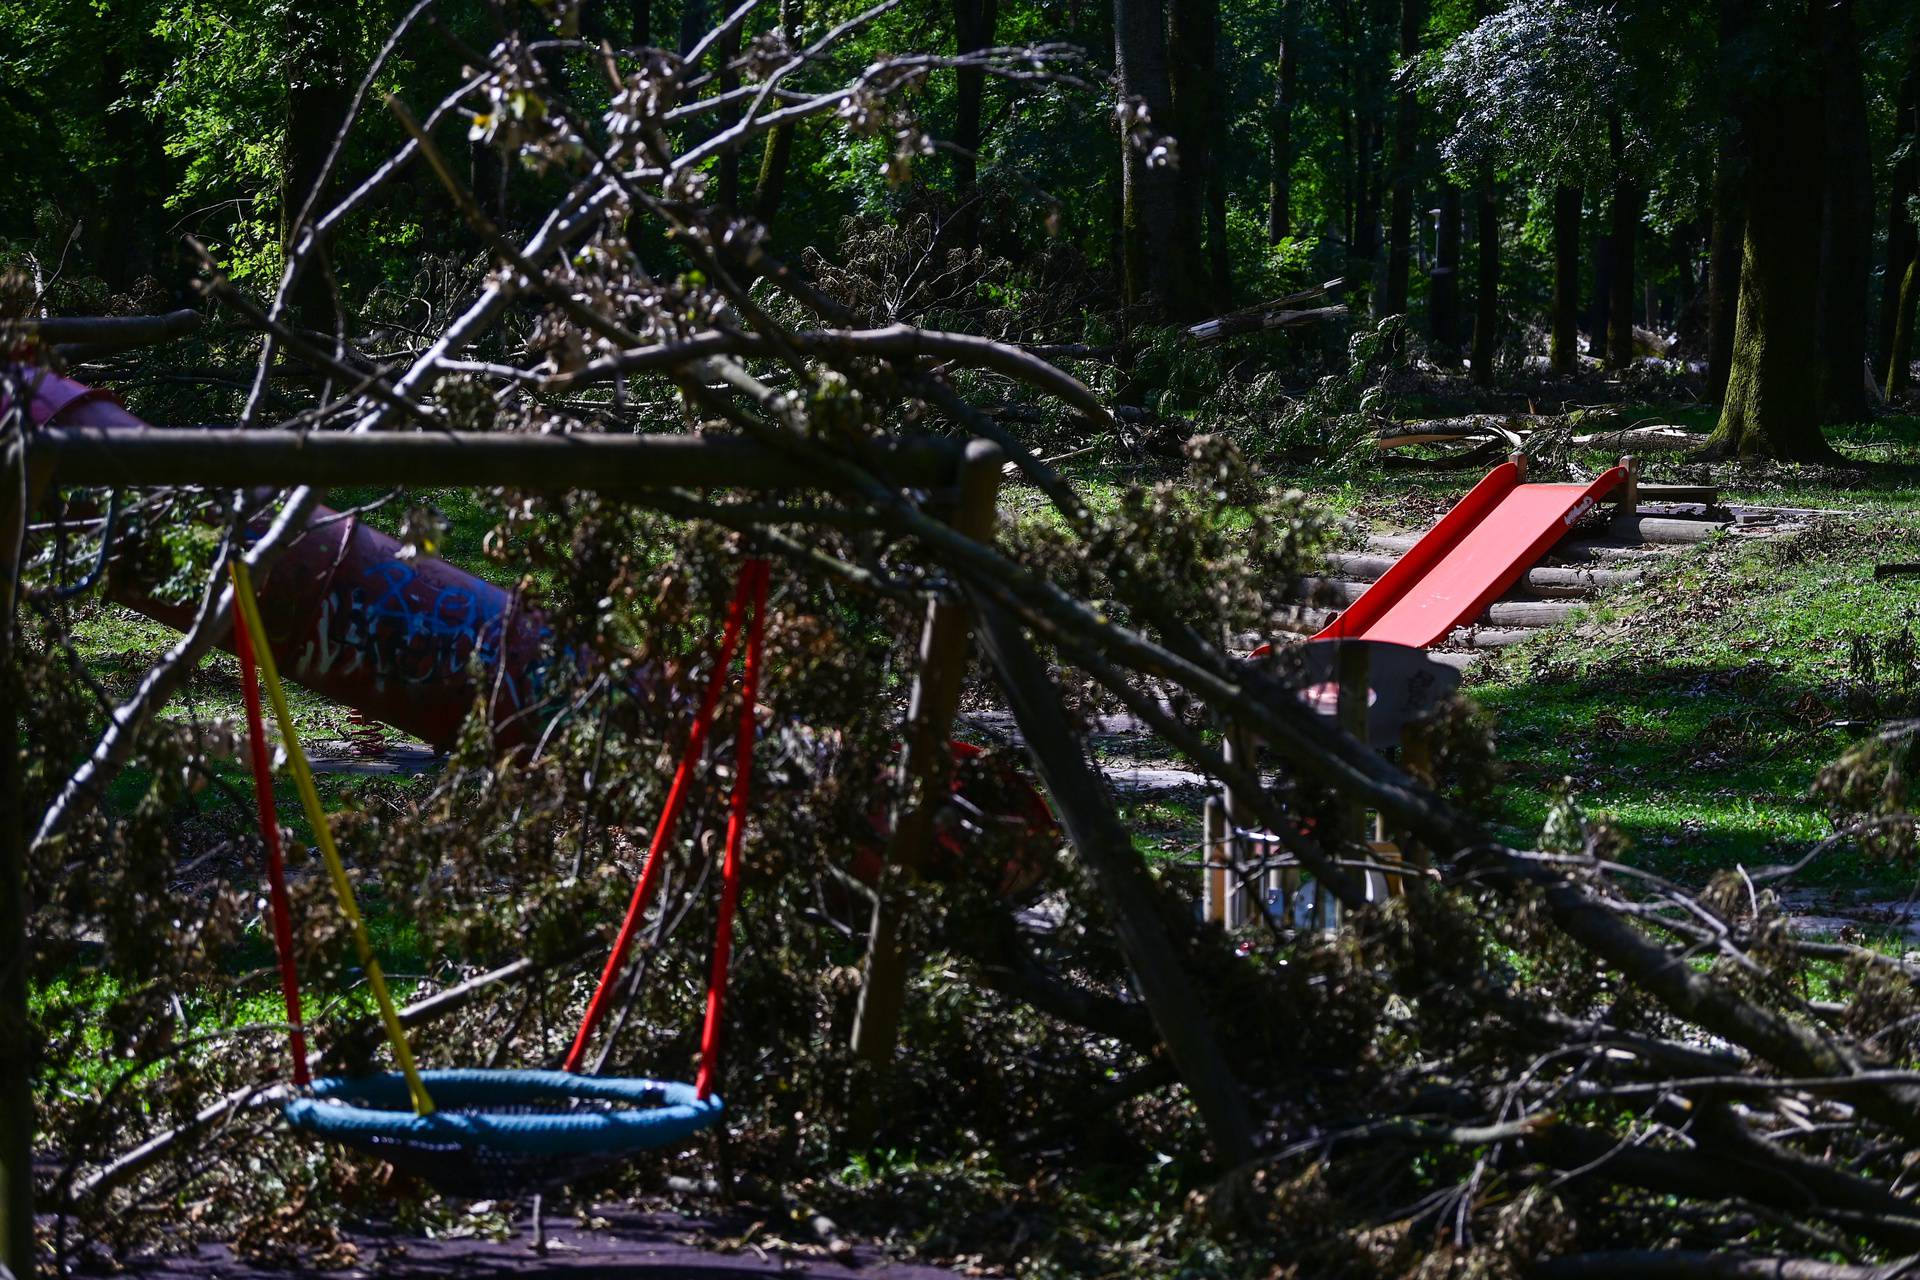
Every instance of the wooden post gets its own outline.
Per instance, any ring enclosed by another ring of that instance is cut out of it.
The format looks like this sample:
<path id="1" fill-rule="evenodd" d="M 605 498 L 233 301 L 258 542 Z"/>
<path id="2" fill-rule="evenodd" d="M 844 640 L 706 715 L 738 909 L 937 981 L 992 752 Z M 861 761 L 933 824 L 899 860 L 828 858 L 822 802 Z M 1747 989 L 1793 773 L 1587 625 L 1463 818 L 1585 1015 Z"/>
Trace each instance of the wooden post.
<path id="1" fill-rule="evenodd" d="M 1204 801 L 1202 819 L 1203 876 L 1202 885 L 1202 907 L 1203 919 L 1229 928 L 1228 896 L 1232 885 L 1232 872 L 1225 799 L 1215 794 Z"/>
<path id="2" fill-rule="evenodd" d="M 1620 457 L 1617 464 L 1626 470 L 1627 478 L 1620 491 L 1618 502 L 1618 512 L 1623 515 L 1636 515 L 1639 498 L 1639 470 L 1636 458 L 1630 455 Z"/>
<path id="3" fill-rule="evenodd" d="M 0 464 L 0 1262 L 21 1280 L 30 1280 L 36 1268 L 33 1202 L 32 1145 L 35 1121 L 31 1081 L 35 1054 L 28 1008 L 27 895 L 25 873 L 25 835 L 21 805 L 23 759 L 19 749 L 21 688 L 15 653 L 16 586 L 26 518 L 24 441 L 17 435 L 1 446 Z"/>
<path id="4" fill-rule="evenodd" d="M 1230 929 L 1243 927 L 1255 911 L 1264 910 L 1260 892 L 1247 879 L 1247 869 L 1253 861 L 1248 841 L 1242 833 L 1248 829 L 1254 810 L 1229 785 L 1224 794 L 1225 855 L 1229 870 L 1225 894 L 1225 926 Z M 1255 740 L 1239 722 L 1229 722 L 1225 735 L 1224 754 L 1228 762 L 1257 771 L 1257 753 Z"/>
<path id="5" fill-rule="evenodd" d="M 966 608 L 961 602 L 935 599 L 927 608 L 906 722 L 886 864 L 876 886 L 864 978 L 854 1022 L 851 1046 L 856 1057 L 879 1068 L 889 1062 L 896 1047 L 908 968 L 900 944 L 900 918 L 932 845 L 935 818 L 947 799 L 952 755 L 948 743 L 966 666 L 969 628 Z M 968 446 L 961 464 L 958 501 L 952 522 L 957 531 L 981 542 L 992 539 L 1004 454 L 997 444 L 977 439 Z"/>
<path id="6" fill-rule="evenodd" d="M 1517 481 L 1523 483 L 1527 480 L 1528 462 L 1525 452 L 1515 451 L 1509 455 L 1508 460 L 1515 465 L 1518 471 Z"/>
<path id="7" fill-rule="evenodd" d="M 1415 734 L 1403 736 L 1401 762 L 1404 769 L 1421 784 L 1431 789 L 1435 781 L 1430 745 L 1424 737 Z M 1411 844 L 1410 860 L 1415 866 L 1424 870 L 1431 866 L 1431 858 L 1426 846 L 1415 839 Z"/>
<path id="8" fill-rule="evenodd" d="M 1244 1096 L 1226 1063 L 1197 990 L 1165 929 L 1146 866 L 1101 780 L 1068 727 L 1068 715 L 1048 672 L 1016 621 L 989 600 L 974 595 L 981 642 L 1007 694 L 1012 713 L 1069 838 L 1104 900 L 1118 944 L 1171 1060 L 1189 1092 L 1223 1164 L 1231 1167 L 1245 1163 L 1253 1154 L 1253 1132 Z"/>
<path id="9" fill-rule="evenodd" d="M 1363 743 L 1369 742 L 1368 725 L 1370 706 L 1370 650 L 1365 642 L 1340 642 L 1336 653 L 1337 690 L 1336 719 L 1343 731 Z M 1339 806 L 1340 822 L 1339 843 L 1349 848 L 1371 849 L 1366 812 L 1362 802 L 1343 800 Z M 1316 884 L 1315 915 L 1319 923 L 1327 896 Z M 1378 873 L 1363 872 L 1363 880 L 1371 885 Z"/>
<path id="10" fill-rule="evenodd" d="M 722 435 L 656 435 L 439 432 L 319 432 L 130 426 L 59 426 L 42 428 L 34 438 L 34 462 L 62 486 L 200 485 L 213 488 L 399 486 L 423 482 L 452 487 L 506 485 L 531 492 L 587 490 L 619 494 L 679 487 L 771 491 L 811 488 L 844 489 L 844 483 L 787 452 L 746 438 Z M 931 487 L 952 482 L 956 465 L 965 466 L 957 441 L 911 435 L 873 442 L 862 461 L 875 475 L 901 487 Z"/>

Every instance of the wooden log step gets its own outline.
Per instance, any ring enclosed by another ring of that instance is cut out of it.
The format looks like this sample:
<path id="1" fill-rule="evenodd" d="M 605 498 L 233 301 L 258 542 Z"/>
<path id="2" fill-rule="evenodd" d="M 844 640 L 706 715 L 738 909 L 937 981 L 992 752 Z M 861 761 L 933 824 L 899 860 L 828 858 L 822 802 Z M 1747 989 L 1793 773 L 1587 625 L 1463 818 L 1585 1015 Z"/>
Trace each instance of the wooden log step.
<path id="1" fill-rule="evenodd" d="M 1312 635 L 1324 628 L 1338 610 L 1309 605 L 1297 604 L 1286 607 L 1278 612 L 1273 621 L 1273 626 L 1280 631 L 1295 635 Z"/>
<path id="2" fill-rule="evenodd" d="M 1456 629 L 1444 642 L 1450 648 L 1483 650 L 1510 647 L 1538 634 L 1538 628 L 1504 628 L 1476 627 Z"/>
<path id="3" fill-rule="evenodd" d="M 1638 497 L 1644 503 L 1662 503 L 1696 505 L 1707 508 L 1715 507 L 1719 504 L 1720 488 L 1716 485 L 1652 484 L 1643 483 L 1637 486 Z"/>
<path id="4" fill-rule="evenodd" d="M 1533 595 L 1548 598 L 1585 598 L 1604 590 L 1624 587 L 1640 580 L 1642 575 L 1637 569 L 1610 569 L 1580 566 L 1539 566 L 1530 570 L 1520 583 L 1520 588 Z M 1342 579 L 1365 583 L 1377 581 L 1398 557 L 1356 552 L 1337 552 L 1328 556 L 1329 567 Z"/>
<path id="5" fill-rule="evenodd" d="M 1504 600 L 1494 602 L 1483 613 L 1478 621 L 1497 628 L 1517 627 L 1536 628 L 1557 625 L 1587 606 L 1584 602 L 1568 600 Z"/>
<path id="6" fill-rule="evenodd" d="M 1586 602 L 1575 600 L 1507 599 L 1494 602 L 1482 615 L 1480 621 L 1500 625 L 1523 626 L 1554 626 Z M 1312 605 L 1338 609 L 1350 605 L 1361 597 L 1371 584 L 1339 579 L 1307 578 L 1296 584 L 1299 600 Z"/>
<path id="7" fill-rule="evenodd" d="M 1549 627 L 1565 621 L 1576 611 L 1585 607 L 1585 602 L 1570 600 L 1505 600 L 1493 602 L 1475 622 L 1500 629 Z M 1308 597 L 1314 602 L 1291 606 L 1280 615 L 1274 624 L 1287 630 L 1312 634 L 1326 625 L 1338 609 L 1326 607 L 1321 603 L 1326 597 Z M 1328 589 L 1345 603 L 1358 598 L 1365 585 L 1327 580 Z"/>
<path id="8" fill-rule="evenodd" d="M 1550 562 L 1580 564 L 1595 563 L 1613 566 L 1656 558 L 1665 553 L 1643 542 L 1618 540 L 1610 537 L 1605 539 L 1580 538 L 1567 540 L 1556 545 L 1546 558 Z M 1424 535 L 1415 533 L 1374 535 L 1367 540 L 1367 553 L 1397 558 L 1411 548 Z"/>
<path id="9" fill-rule="evenodd" d="M 1680 545 L 1704 542 L 1729 527 L 1730 522 L 1635 514 L 1615 517 L 1606 527 L 1609 540 L 1627 544 Z"/>

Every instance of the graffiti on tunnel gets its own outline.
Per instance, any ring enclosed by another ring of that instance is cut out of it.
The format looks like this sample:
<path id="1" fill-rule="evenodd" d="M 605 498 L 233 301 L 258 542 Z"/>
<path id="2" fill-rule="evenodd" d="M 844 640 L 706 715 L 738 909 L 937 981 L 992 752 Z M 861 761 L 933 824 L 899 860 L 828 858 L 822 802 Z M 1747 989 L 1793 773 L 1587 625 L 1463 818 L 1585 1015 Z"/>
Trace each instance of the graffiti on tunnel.
<path id="1" fill-rule="evenodd" d="M 508 593 L 476 579 L 419 575 L 412 564 L 391 557 L 367 567 L 357 584 L 336 583 L 320 603 L 319 616 L 300 655 L 299 670 L 303 676 L 371 676 L 377 688 L 390 684 L 427 685 L 464 676 L 476 661 L 484 674 L 497 669 L 513 599 Z M 538 688 L 538 671 L 528 670 L 502 682 L 502 697 L 515 709 Z"/>

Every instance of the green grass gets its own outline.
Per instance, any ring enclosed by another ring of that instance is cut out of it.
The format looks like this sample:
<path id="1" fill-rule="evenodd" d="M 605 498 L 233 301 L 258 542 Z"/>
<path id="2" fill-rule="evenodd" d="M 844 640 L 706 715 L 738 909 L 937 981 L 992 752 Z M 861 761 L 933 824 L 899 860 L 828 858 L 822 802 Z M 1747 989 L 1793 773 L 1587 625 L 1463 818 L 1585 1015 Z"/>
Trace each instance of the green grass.
<path id="1" fill-rule="evenodd" d="M 70 1024 L 79 1028 L 78 1052 L 48 1059 L 43 1065 L 46 1086 L 79 1092 L 103 1091 L 124 1079 L 131 1084 L 171 1069 L 164 1063 L 142 1064 L 113 1056 L 109 1027 L 115 1019 L 114 1011 L 130 994 L 119 975 L 88 965 L 76 963 L 49 981 L 32 986 L 28 996 L 30 1014 L 39 1024 Z M 235 982 L 252 988 L 224 999 L 190 988 L 177 991 L 178 1041 L 200 1041 L 194 1053 L 217 1057 L 225 1042 L 219 1033 L 250 1027 L 277 1038 L 285 1033 L 273 1029 L 287 1020 L 283 997 L 273 973 L 274 951 L 262 921 L 257 921 L 243 940 L 223 957 L 222 969 Z M 367 929 L 396 1001 L 404 1006 L 421 984 L 414 975 L 424 972 L 428 963 L 414 926 L 372 900 L 365 903 Z M 347 990 L 330 990 L 309 985 L 303 989 L 303 1017 L 309 1026 L 370 1019 L 378 1012 L 370 990 L 360 979 Z"/>
<path id="2" fill-rule="evenodd" d="M 1538 830 L 1550 786 L 1566 778 L 1584 810 L 1606 817 L 1634 840 L 1634 859 L 1696 883 L 1718 867 L 1785 861 L 1832 832 L 1829 815 L 1808 792 L 1819 771 L 1852 743 L 1856 730 L 1832 724 L 1849 718 L 1851 641 L 1857 635 L 1884 641 L 1920 615 L 1920 578 L 1873 579 L 1876 562 L 1920 559 L 1920 420 L 1907 418 L 1831 433 L 1849 454 L 1870 454 L 1883 467 L 1861 474 L 1773 471 L 1765 482 L 1744 486 L 1739 468 L 1726 472 L 1727 500 L 1849 509 L 1800 533 L 1751 542 L 1728 538 L 1672 556 L 1648 583 L 1608 597 L 1573 621 L 1504 653 L 1471 683 L 1471 694 L 1496 714 L 1506 777 L 1501 794 L 1510 835 Z M 1911 872 L 1840 851 L 1804 877 L 1808 882 L 1898 889 L 1911 882 Z"/>

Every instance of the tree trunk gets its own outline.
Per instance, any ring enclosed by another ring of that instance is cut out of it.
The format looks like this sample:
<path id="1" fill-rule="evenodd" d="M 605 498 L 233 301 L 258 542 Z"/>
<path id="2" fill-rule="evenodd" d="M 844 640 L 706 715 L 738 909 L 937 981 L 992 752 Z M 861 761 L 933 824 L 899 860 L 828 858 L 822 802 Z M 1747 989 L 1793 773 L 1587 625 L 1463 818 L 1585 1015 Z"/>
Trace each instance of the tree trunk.
<path id="1" fill-rule="evenodd" d="M 632 41 L 635 46 L 643 48 L 650 46 L 653 42 L 651 15 L 651 0 L 633 0 Z"/>
<path id="2" fill-rule="evenodd" d="M 1298 58 L 1298 11 L 1300 0 L 1283 0 L 1281 41 L 1269 125 L 1269 181 L 1268 240 L 1276 244 L 1292 235 L 1291 209 L 1292 121 Z"/>
<path id="3" fill-rule="evenodd" d="M 1497 345 L 1499 261 L 1499 210 L 1492 172 L 1483 168 L 1476 196 L 1478 251 L 1475 314 L 1472 349 L 1472 380 L 1481 387 L 1492 386 Z"/>
<path id="4" fill-rule="evenodd" d="M 1228 242 L 1226 181 L 1218 153 L 1213 158 L 1207 193 L 1207 247 L 1216 313 L 1230 310 L 1233 306 L 1231 250 Z"/>
<path id="5" fill-rule="evenodd" d="M 31 1280 L 39 1263 L 34 1207 L 35 1082 L 44 1062 L 45 1044 L 30 1013 L 29 888 L 23 785 L 30 742 L 23 742 L 24 680 L 15 656 L 19 550 L 24 544 L 29 516 L 26 447 L 18 433 L 0 445 L 0 1271 Z"/>
<path id="6" fill-rule="evenodd" d="M 1745 177 L 1742 150 L 1737 133 L 1724 145 L 1715 170 L 1712 200 L 1712 223 L 1708 270 L 1708 400 L 1718 405 L 1724 402 L 1732 356 L 1745 230 Z"/>
<path id="7" fill-rule="evenodd" d="M 1361 281 L 1369 292 L 1369 310 L 1376 317 L 1381 316 L 1378 273 L 1380 240 L 1380 194 L 1377 179 L 1378 127 L 1370 112 L 1358 116 L 1359 135 L 1357 153 L 1356 265 L 1348 274 L 1349 281 Z"/>
<path id="8" fill-rule="evenodd" d="M 1913 218 L 1913 201 L 1920 198 L 1920 40 L 1908 54 L 1908 66 L 1901 83 L 1894 127 L 1893 147 L 1898 159 L 1892 171 L 1886 241 L 1887 257 L 1883 280 L 1876 349 L 1889 387 L 1893 387 L 1897 371 L 1901 386 L 1905 381 L 1905 370 L 1894 371 L 1890 358 L 1898 323 L 1901 289 L 1909 266 L 1920 249 L 1920 231 Z"/>
<path id="9" fill-rule="evenodd" d="M 1210 290 L 1209 280 L 1197 272 L 1207 260 L 1202 249 L 1210 188 L 1213 184 L 1216 159 L 1215 131 L 1220 121 L 1217 87 L 1219 78 L 1218 55 L 1219 0 L 1168 0 L 1168 53 L 1172 102 L 1172 130 L 1177 138 L 1180 157 L 1176 230 L 1180 253 L 1196 272 L 1182 291 L 1184 308 L 1173 313 L 1176 319 L 1196 319 L 1215 314 L 1220 308 L 1204 295 Z"/>
<path id="10" fill-rule="evenodd" d="M 1446 366 L 1458 365 L 1460 344 L 1459 273 L 1461 254 L 1461 231 L 1462 201 L 1460 188 L 1452 182 L 1443 180 L 1439 194 L 1435 263 L 1429 283 L 1431 329 L 1435 358 Z"/>
<path id="11" fill-rule="evenodd" d="M 679 51 L 683 57 L 689 53 L 710 28 L 708 0 L 684 0 L 679 35 Z"/>
<path id="12" fill-rule="evenodd" d="M 770 226 L 777 215 L 783 196 L 791 161 L 794 132 L 792 123 L 784 123 L 774 127 L 767 135 L 753 195 L 753 215 L 761 224 Z M 801 20 L 802 0 L 781 0 L 779 8 L 781 25 L 789 47 L 797 49 L 800 45 L 799 30 Z"/>
<path id="13" fill-rule="evenodd" d="M 1356 163 L 1358 118 L 1353 110 L 1342 112 L 1340 138 L 1341 206 L 1343 241 L 1350 261 L 1357 255 L 1359 189 Z M 1351 94 L 1350 79 L 1343 67 L 1342 76 L 1343 85 Z M 1350 269 L 1347 274 L 1349 281 L 1354 280 Z"/>
<path id="14" fill-rule="evenodd" d="M 1611 274 L 1608 298 L 1608 341 L 1606 347 L 1606 365 L 1613 369 L 1624 369 L 1632 363 L 1636 236 L 1644 194 L 1630 174 L 1626 163 L 1624 129 L 1617 114 L 1609 122 L 1610 151 L 1616 168 L 1610 220 Z"/>
<path id="15" fill-rule="evenodd" d="M 1743 130 L 1747 143 L 1745 236 L 1729 376 L 1720 419 L 1706 449 L 1715 456 L 1763 456 L 1800 461 L 1828 461 L 1835 456 L 1820 432 L 1817 332 L 1811 302 L 1818 288 L 1821 184 L 1808 178 L 1821 172 L 1822 129 L 1817 77 L 1788 73 L 1756 91 L 1743 112 Z M 1814 32 L 1807 30 L 1798 47 L 1817 51 Z"/>
<path id="16" fill-rule="evenodd" d="M 1555 186 L 1553 198 L 1553 236 L 1554 264 L 1552 304 L 1551 371 L 1559 376 L 1574 373 L 1579 367 L 1578 346 L 1579 245 L 1584 192 L 1577 186 Z"/>
<path id="17" fill-rule="evenodd" d="M 290 53 L 280 194 L 280 238 L 283 252 L 293 249 L 301 212 L 310 205 L 317 215 L 325 211 L 333 180 L 322 181 L 334 138 L 345 123 L 352 103 L 349 73 L 336 34 L 327 32 L 314 6 L 291 5 L 285 13 L 286 31 Z M 331 333 L 338 319 L 324 243 L 312 257 L 290 296 L 290 319 L 296 326 Z"/>
<path id="18" fill-rule="evenodd" d="M 1125 296 L 1129 305 L 1151 301 L 1175 320 L 1192 318 L 1205 311 L 1205 285 L 1196 245 L 1179 238 L 1181 174 L 1170 165 L 1148 163 L 1149 154 L 1122 135 L 1122 225 Z M 1164 131 L 1173 117 L 1168 71 L 1166 30 L 1161 0 L 1114 0 L 1115 57 L 1123 99 L 1140 101 L 1147 110 L 1150 128 Z"/>
<path id="19" fill-rule="evenodd" d="M 1406 314 L 1409 301 L 1411 241 L 1413 235 L 1415 163 L 1417 150 L 1418 104 L 1411 84 L 1403 84 L 1396 95 L 1390 166 L 1390 204 L 1386 277 L 1381 308 L 1382 314 Z M 1400 65 L 1407 66 L 1418 56 L 1420 35 L 1425 18 L 1425 0 L 1400 0 L 1399 31 Z"/>
<path id="20" fill-rule="evenodd" d="M 1610 302 L 1612 294 L 1613 260 L 1611 230 L 1604 230 L 1596 236 L 1593 258 L 1593 291 L 1588 309 L 1589 352 L 1604 364 L 1607 354 L 1610 329 Z M 1610 227 L 1610 217 L 1605 225 Z"/>
<path id="21" fill-rule="evenodd" d="M 723 209 L 734 210 L 741 208 L 740 155 L 738 148 L 727 148 L 716 159 L 718 200 Z M 731 68 L 739 53 L 739 36 L 737 27 L 717 42 L 713 53 L 719 69 L 719 88 L 724 95 L 740 87 L 740 72 Z M 740 117 L 738 104 L 728 103 L 716 112 L 718 128 L 722 133 L 737 124 Z"/>
<path id="22" fill-rule="evenodd" d="M 156 170 L 155 162 L 164 158 L 163 140 L 150 113 L 128 109 L 113 109 L 113 102 L 128 90 L 129 56 L 137 66 L 143 61 L 141 45 L 150 39 L 144 28 L 136 27 L 126 41 L 136 47 L 129 50 L 112 40 L 100 54 L 102 64 L 101 89 L 105 96 L 86 107 L 100 118 L 100 155 L 115 157 L 103 192 L 80 190 L 87 257 L 112 293 L 128 292 L 139 278 L 155 269 L 155 238 L 146 232 L 152 203 L 145 196 L 159 183 L 172 184 L 172 174 Z"/>
<path id="23" fill-rule="evenodd" d="M 1814 306 L 1819 345 L 1822 414 L 1825 421 L 1858 422 L 1870 416 L 1865 387 L 1867 314 L 1871 260 L 1873 180 L 1858 35 L 1853 18 L 1853 0 L 1832 0 L 1820 7 L 1824 137 L 1822 230 L 1819 245 L 1819 287 Z"/>
<path id="24" fill-rule="evenodd" d="M 975 596 L 981 644 L 993 666 L 1029 752 L 1075 850 L 1106 906 L 1110 923 L 1138 990 L 1207 1130 L 1221 1165 L 1230 1169 L 1253 1157 L 1253 1131 L 1243 1092 L 1228 1067 L 1199 991 L 1166 930 L 1145 864 L 1107 794 L 1105 784 L 1071 736 L 1064 707 L 1042 661 L 1016 623 L 996 605 Z"/>
<path id="25" fill-rule="evenodd" d="M 982 114 L 985 79 L 984 71 L 976 66 L 963 66 L 956 71 L 956 118 L 953 142 L 956 149 L 953 166 L 958 241 L 969 251 L 978 243 L 979 213 L 975 192 L 977 181 L 977 155 L 982 144 Z M 964 55 L 989 47 L 994 41 L 997 25 L 998 0 L 953 0 L 957 54 Z"/>
<path id="26" fill-rule="evenodd" d="M 1897 295 L 1894 332 L 1890 341 L 1885 395 L 1890 399 L 1904 391 L 1909 381 L 1916 311 L 1920 303 L 1920 254 L 1910 259 Z"/>

